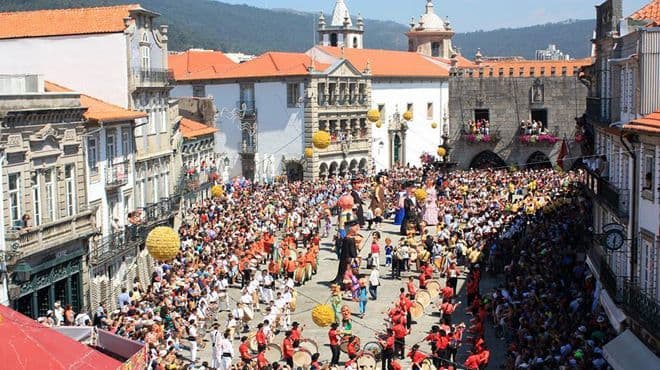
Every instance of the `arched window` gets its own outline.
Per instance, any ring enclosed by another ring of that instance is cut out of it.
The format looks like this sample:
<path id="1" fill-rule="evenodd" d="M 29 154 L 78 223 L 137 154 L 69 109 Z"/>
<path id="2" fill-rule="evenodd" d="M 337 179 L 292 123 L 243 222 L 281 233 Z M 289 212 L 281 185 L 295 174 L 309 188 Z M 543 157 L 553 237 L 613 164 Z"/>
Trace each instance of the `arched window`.
<path id="1" fill-rule="evenodd" d="M 439 57 L 440 55 L 440 43 L 438 42 L 432 42 L 431 47 L 431 56 L 434 57 Z"/>
<path id="2" fill-rule="evenodd" d="M 358 38 L 359 37 L 354 37 L 353 40 L 353 48 L 357 49 L 358 47 L 359 49 Z"/>
<path id="3" fill-rule="evenodd" d="M 335 47 L 339 46 L 338 45 L 338 35 L 336 33 L 332 33 L 330 36 L 330 46 Z"/>
<path id="4" fill-rule="evenodd" d="M 142 36 L 140 44 L 141 69 L 144 71 L 150 70 L 151 63 L 150 62 L 150 49 L 149 40 L 147 32 L 144 32 Z"/>

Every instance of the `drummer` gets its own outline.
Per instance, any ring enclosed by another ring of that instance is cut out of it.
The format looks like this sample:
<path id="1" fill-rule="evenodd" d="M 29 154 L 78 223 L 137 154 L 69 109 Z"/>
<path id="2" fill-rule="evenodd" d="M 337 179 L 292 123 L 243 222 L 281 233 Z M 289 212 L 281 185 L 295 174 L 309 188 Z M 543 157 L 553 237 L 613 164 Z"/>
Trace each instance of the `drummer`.
<path id="1" fill-rule="evenodd" d="M 414 344 L 411 349 L 408 355 L 408 356 L 411 360 L 412 364 L 412 369 L 415 370 L 421 370 L 421 366 L 422 362 L 428 357 L 425 354 L 419 351 L 419 346 L 418 344 Z"/>
<path id="2" fill-rule="evenodd" d="M 293 356 L 295 349 L 293 344 L 293 340 L 291 337 L 292 333 L 290 330 L 285 333 L 285 337 L 282 344 L 283 359 L 292 369 L 294 365 L 293 362 Z"/>
<path id="3" fill-rule="evenodd" d="M 260 351 L 256 357 L 257 369 L 262 370 L 269 368 L 270 364 L 268 360 L 266 359 L 265 354 L 265 349 Z"/>
<path id="4" fill-rule="evenodd" d="M 351 335 L 348 340 L 347 351 L 347 352 L 349 359 L 353 360 L 357 357 L 359 353 L 361 348 L 360 345 L 360 340 L 357 336 L 353 335 Z"/>
<path id="5" fill-rule="evenodd" d="M 302 338 L 302 329 L 297 321 L 294 321 L 290 330 L 291 332 L 291 339 L 293 340 L 293 344 L 294 348 L 298 348 L 300 343 L 300 341 Z"/>
<path id="6" fill-rule="evenodd" d="M 243 336 L 241 339 L 241 343 L 239 346 L 239 354 L 241 359 L 245 364 L 249 364 L 252 360 L 252 357 L 250 353 L 248 338 L 247 336 Z"/>
<path id="7" fill-rule="evenodd" d="M 339 324 L 335 322 L 336 323 L 332 323 L 330 329 L 328 333 L 329 343 L 332 355 L 330 363 L 330 366 L 335 366 L 339 364 L 340 353 L 340 341 L 341 337 L 338 330 Z"/>
<path id="8" fill-rule="evenodd" d="M 382 365 L 382 370 L 386 370 L 390 369 L 393 356 L 394 355 L 395 337 L 393 330 L 390 328 L 387 329 L 386 339 L 380 341 L 381 346 L 383 347 L 383 351 L 381 355 Z"/>

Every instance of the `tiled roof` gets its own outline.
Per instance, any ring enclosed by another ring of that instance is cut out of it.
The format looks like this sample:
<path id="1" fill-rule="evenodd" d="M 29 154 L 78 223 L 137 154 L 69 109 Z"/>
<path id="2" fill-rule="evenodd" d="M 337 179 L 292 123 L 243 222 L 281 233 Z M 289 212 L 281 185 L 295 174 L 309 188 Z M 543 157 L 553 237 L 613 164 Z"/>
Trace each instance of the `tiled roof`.
<path id="1" fill-rule="evenodd" d="M 629 17 L 638 20 L 651 20 L 653 23 L 648 26 L 655 26 L 660 25 L 660 0 L 652 0 L 651 2 L 636 12 Z"/>
<path id="2" fill-rule="evenodd" d="M 641 133 L 650 134 L 660 134 L 660 110 L 657 111 L 646 116 L 632 121 L 630 123 L 623 125 L 624 129 Z"/>
<path id="3" fill-rule="evenodd" d="M 143 10 L 139 4 L 86 8 L 43 10 L 18 12 L 10 12 L 0 13 L 0 39 L 72 35 L 123 32 L 125 29 L 124 18 L 128 17 L 132 10 Z"/>
<path id="4" fill-rule="evenodd" d="M 188 80 L 193 80 L 212 79 L 216 77 L 222 77 L 222 73 L 238 65 L 223 53 L 219 51 L 205 50 L 189 50 L 185 52 L 171 53 L 168 57 L 168 66 L 173 72 L 175 80 L 179 81 Z"/>
<path id="5" fill-rule="evenodd" d="M 303 53 L 268 52 L 248 61 L 240 64 L 235 68 L 229 70 L 222 74 L 224 79 L 254 78 L 263 77 L 300 76 L 309 74 L 308 68 L 312 63 L 311 58 Z M 322 71 L 328 68 L 330 65 L 316 62 L 313 67 L 317 71 Z"/>
<path id="6" fill-rule="evenodd" d="M 190 139 L 201 136 L 206 135 L 212 134 L 218 131 L 218 128 L 210 127 L 202 123 L 192 120 L 186 118 L 182 118 L 180 122 L 180 130 L 184 138 Z"/>
<path id="7" fill-rule="evenodd" d="M 457 62 L 457 67 L 462 68 L 474 67 L 476 66 L 473 61 L 470 60 L 466 58 L 461 55 L 456 56 Z M 447 59 L 435 57 L 434 59 L 435 59 L 443 63 L 451 66 L 451 59 Z"/>
<path id="8" fill-rule="evenodd" d="M 502 77 L 529 77 L 552 76 L 554 68 L 554 76 L 562 76 L 565 67 L 566 72 L 566 76 L 573 76 L 578 73 L 581 67 L 592 64 L 590 57 L 585 59 L 553 61 L 529 60 L 511 60 L 491 62 L 484 62 L 480 65 L 466 68 L 474 71 L 473 77 L 479 77 L 478 69 L 483 69 L 483 75 L 489 77 L 499 77 L 501 69 Z M 513 75 L 509 74 L 513 68 Z"/>
<path id="9" fill-rule="evenodd" d="M 365 71 L 368 62 L 370 65 L 372 76 L 379 77 L 447 77 L 449 74 L 448 67 L 439 62 L 423 56 L 423 55 L 413 52 L 373 49 L 360 49 L 344 48 L 343 55 L 348 61 L 360 71 Z M 342 49 L 335 47 L 317 46 L 316 49 L 336 58 L 341 58 L 342 54 Z"/>
<path id="10" fill-rule="evenodd" d="M 147 114 L 143 112 L 129 110 L 100 100 L 87 95 L 81 94 L 80 99 L 81 105 L 88 108 L 83 117 L 88 120 L 107 122 L 122 121 L 131 121 L 140 118 L 147 117 Z M 47 92 L 71 92 L 72 90 L 51 82 L 45 81 L 45 88 Z"/>

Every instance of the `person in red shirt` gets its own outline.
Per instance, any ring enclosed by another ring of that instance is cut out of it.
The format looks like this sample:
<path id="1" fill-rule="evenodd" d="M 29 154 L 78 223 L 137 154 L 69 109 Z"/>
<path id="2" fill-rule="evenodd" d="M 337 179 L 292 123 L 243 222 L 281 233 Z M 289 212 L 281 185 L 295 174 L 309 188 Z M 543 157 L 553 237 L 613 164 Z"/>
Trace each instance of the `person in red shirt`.
<path id="1" fill-rule="evenodd" d="M 436 340 L 436 345 L 435 343 L 436 350 L 434 354 L 434 365 L 438 368 L 445 363 L 442 360 L 447 358 L 447 350 L 449 342 L 449 338 L 447 335 L 445 330 L 441 329 L 440 328 L 438 336 Z"/>
<path id="2" fill-rule="evenodd" d="M 426 355 L 419 351 L 419 346 L 420 345 L 416 344 L 411 348 L 411 350 L 408 355 L 408 356 L 411 360 L 412 364 L 412 369 L 415 370 L 421 370 L 421 366 L 422 362 L 428 357 Z"/>
<path id="3" fill-rule="evenodd" d="M 252 359 L 252 357 L 250 353 L 248 342 L 248 338 L 244 335 L 241 339 L 241 343 L 239 346 L 239 353 L 242 361 L 246 363 L 250 363 Z"/>
<path id="4" fill-rule="evenodd" d="M 320 354 L 318 352 L 313 354 L 312 355 L 312 362 L 310 366 L 310 370 L 319 370 L 321 369 L 321 365 L 319 361 Z"/>
<path id="5" fill-rule="evenodd" d="M 269 363 L 265 356 L 265 351 L 260 351 L 257 356 L 256 358 L 258 370 L 262 370 L 268 367 L 269 365 Z"/>
<path id="6" fill-rule="evenodd" d="M 437 338 L 439 335 L 439 328 L 437 325 L 433 325 L 430 332 L 428 332 L 426 337 L 423 339 L 428 342 L 431 348 L 432 352 L 435 352 L 436 348 L 436 344 Z"/>
<path id="7" fill-rule="evenodd" d="M 490 356 L 490 352 L 487 348 L 486 344 L 484 343 L 482 347 L 482 352 L 478 353 L 479 359 L 479 368 L 482 369 L 486 369 L 488 366 Z"/>
<path id="8" fill-rule="evenodd" d="M 405 326 L 400 323 L 395 324 L 392 329 L 395 337 L 394 353 L 396 357 L 397 355 L 400 359 L 404 359 L 405 355 L 404 351 L 405 345 L 405 338 L 407 334 L 407 330 Z"/>
<path id="9" fill-rule="evenodd" d="M 287 277 L 293 279 L 294 277 L 294 273 L 296 269 L 297 266 L 295 261 L 290 257 L 286 260 L 285 265 L 286 267 Z"/>
<path id="10" fill-rule="evenodd" d="M 328 333 L 329 343 L 332 355 L 330 364 L 331 366 L 339 364 L 340 352 L 340 344 L 339 346 L 340 336 L 338 330 L 338 323 L 333 323 Z"/>
<path id="11" fill-rule="evenodd" d="M 409 331 L 410 330 L 412 323 L 412 318 L 410 309 L 412 306 L 412 301 L 407 295 L 403 294 L 404 295 L 400 298 L 400 302 L 399 304 L 401 308 L 406 314 L 406 327 Z"/>
<path id="12" fill-rule="evenodd" d="M 441 291 L 443 299 L 448 299 L 453 297 L 454 293 L 454 290 L 449 286 L 447 285 L 441 289 Z"/>
<path id="13" fill-rule="evenodd" d="M 470 370 L 478 370 L 479 368 L 479 355 L 475 354 L 473 354 L 468 357 L 464 363 L 464 366 Z"/>
<path id="14" fill-rule="evenodd" d="M 411 300 L 414 300 L 415 298 L 416 292 L 416 288 L 414 282 L 414 280 L 412 276 L 410 276 L 408 280 L 407 285 L 408 294 Z"/>
<path id="15" fill-rule="evenodd" d="M 392 329 L 387 329 L 386 339 L 383 342 L 381 339 L 380 343 L 383 348 L 381 355 L 382 366 L 382 370 L 389 370 L 391 366 L 393 355 L 394 355 L 395 337 L 394 333 Z"/>
<path id="16" fill-rule="evenodd" d="M 440 309 L 442 313 L 442 318 L 444 323 L 448 325 L 451 325 L 451 319 L 452 315 L 457 307 L 461 304 L 460 300 L 459 302 L 455 304 L 453 303 L 453 299 L 449 298 L 451 299 L 445 299 L 441 305 L 440 304 Z"/>
<path id="17" fill-rule="evenodd" d="M 357 357 L 359 353 L 361 348 L 360 345 L 360 341 L 358 337 L 356 336 L 350 336 L 349 341 L 347 347 L 347 352 L 349 359 L 353 360 Z"/>
<path id="18" fill-rule="evenodd" d="M 265 350 L 267 346 L 267 340 L 266 335 L 263 329 L 263 323 L 259 323 L 257 327 L 256 338 L 257 346 L 258 348 L 258 352 L 261 352 Z"/>
<path id="19" fill-rule="evenodd" d="M 426 289 L 426 283 L 427 277 L 425 273 L 423 271 L 419 276 L 419 288 L 422 289 Z"/>
<path id="20" fill-rule="evenodd" d="M 302 338 L 302 329 L 297 321 L 292 323 L 291 334 L 291 338 L 293 342 L 295 348 L 299 348 L 298 347 Z"/>
<path id="21" fill-rule="evenodd" d="M 401 365 L 397 360 L 393 360 L 390 365 L 391 366 L 391 370 L 402 370 L 402 366 Z"/>
<path id="22" fill-rule="evenodd" d="M 291 338 L 291 331 L 287 331 L 285 335 L 285 339 L 283 340 L 282 347 L 282 356 L 283 358 L 290 367 L 293 368 L 293 355 L 295 351 L 295 349 L 293 345 L 293 341 Z"/>

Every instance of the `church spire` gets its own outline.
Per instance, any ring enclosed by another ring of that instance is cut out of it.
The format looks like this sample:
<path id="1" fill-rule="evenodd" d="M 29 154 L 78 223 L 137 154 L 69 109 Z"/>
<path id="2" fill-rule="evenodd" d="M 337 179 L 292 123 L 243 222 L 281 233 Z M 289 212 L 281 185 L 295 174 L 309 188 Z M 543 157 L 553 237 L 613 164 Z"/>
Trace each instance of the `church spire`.
<path id="1" fill-rule="evenodd" d="M 348 18 L 348 27 L 352 26 L 352 22 L 350 16 L 349 10 L 343 0 L 337 0 L 333 12 L 332 22 L 331 25 L 334 26 L 344 26 L 345 18 Z"/>

